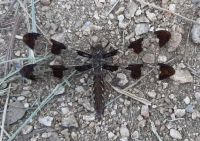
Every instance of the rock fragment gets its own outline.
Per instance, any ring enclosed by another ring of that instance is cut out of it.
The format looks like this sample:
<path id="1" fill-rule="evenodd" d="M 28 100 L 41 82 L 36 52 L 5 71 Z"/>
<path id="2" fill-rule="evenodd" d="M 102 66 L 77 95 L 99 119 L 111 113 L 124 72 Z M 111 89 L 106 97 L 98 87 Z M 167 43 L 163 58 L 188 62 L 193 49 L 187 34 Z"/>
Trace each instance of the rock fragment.
<path id="1" fill-rule="evenodd" d="M 118 79 L 119 77 L 120 81 L 118 83 L 119 86 L 123 86 L 127 84 L 128 82 L 127 76 L 123 73 L 118 73 L 117 76 Z"/>
<path id="2" fill-rule="evenodd" d="M 145 117 L 146 118 L 150 117 L 149 116 L 149 109 L 148 105 L 143 105 L 141 109 L 141 115 Z"/>
<path id="3" fill-rule="evenodd" d="M 156 96 L 156 92 L 154 91 L 151 91 L 147 92 L 147 95 L 152 98 L 155 98 Z"/>
<path id="4" fill-rule="evenodd" d="M 78 125 L 76 118 L 72 115 L 71 116 L 62 118 L 61 123 L 61 125 L 68 128 L 71 127 L 76 127 L 77 129 Z"/>
<path id="5" fill-rule="evenodd" d="M 128 12 L 131 18 L 134 17 L 135 13 L 138 8 L 138 6 L 135 2 L 131 1 L 130 1 L 127 8 L 128 10 Z"/>
<path id="6" fill-rule="evenodd" d="M 182 40 L 182 34 L 176 31 L 172 31 L 174 32 L 171 32 L 171 38 L 168 43 L 167 45 L 168 47 L 168 52 L 172 52 L 176 50 L 179 46 Z"/>
<path id="7" fill-rule="evenodd" d="M 83 115 L 83 120 L 88 121 L 94 121 L 95 119 L 95 114 L 91 113 L 93 114 L 85 115 Z"/>
<path id="8" fill-rule="evenodd" d="M 176 73 L 172 76 L 170 77 L 175 81 L 177 81 L 182 84 L 186 83 L 190 83 L 193 82 L 193 78 L 191 74 L 188 70 L 184 69 L 178 69 L 174 72 Z"/>
<path id="9" fill-rule="evenodd" d="M 25 125 L 22 129 L 22 133 L 24 134 L 28 134 L 29 133 L 33 130 L 33 126 L 31 125 Z"/>
<path id="10" fill-rule="evenodd" d="M 46 116 L 44 117 L 39 117 L 38 121 L 42 124 L 49 127 L 51 126 L 53 119 L 54 118 L 50 116 Z"/>
<path id="11" fill-rule="evenodd" d="M 194 24 L 191 31 L 192 39 L 192 40 L 194 43 L 198 43 L 199 45 L 200 41 L 200 25 L 198 24 Z M 199 17 L 196 21 L 200 23 L 200 19 Z"/>
<path id="12" fill-rule="evenodd" d="M 174 129 L 170 129 L 170 136 L 175 139 L 181 140 L 182 138 L 182 136 L 178 130 Z"/>
<path id="13" fill-rule="evenodd" d="M 128 138 L 130 135 L 130 133 L 127 127 L 123 125 L 124 126 L 121 126 L 120 130 L 120 134 L 122 138 L 128 139 Z"/>
<path id="14" fill-rule="evenodd" d="M 196 92 L 195 95 L 196 100 L 199 102 L 200 102 L 200 92 Z"/>
<path id="15" fill-rule="evenodd" d="M 155 58 L 154 54 L 146 53 L 148 54 L 145 54 L 142 58 L 142 59 L 144 63 L 148 63 L 151 64 L 155 62 Z"/>
<path id="16" fill-rule="evenodd" d="M 6 118 L 6 124 L 7 124 L 9 125 L 14 123 L 21 119 L 25 114 L 26 110 L 24 107 L 24 106 L 21 102 L 17 101 L 16 102 L 10 103 L 7 111 Z"/>
<path id="17" fill-rule="evenodd" d="M 188 104 L 190 103 L 190 99 L 187 95 L 184 99 L 185 104 L 189 105 Z"/>
<path id="18" fill-rule="evenodd" d="M 148 32 L 150 28 L 149 24 L 145 23 L 139 23 L 141 24 L 136 24 L 135 30 L 135 34 L 138 35 L 144 34 Z"/>
<path id="19" fill-rule="evenodd" d="M 180 118 L 184 116 L 186 112 L 186 110 L 184 109 L 176 109 L 174 110 L 175 112 L 176 117 Z"/>

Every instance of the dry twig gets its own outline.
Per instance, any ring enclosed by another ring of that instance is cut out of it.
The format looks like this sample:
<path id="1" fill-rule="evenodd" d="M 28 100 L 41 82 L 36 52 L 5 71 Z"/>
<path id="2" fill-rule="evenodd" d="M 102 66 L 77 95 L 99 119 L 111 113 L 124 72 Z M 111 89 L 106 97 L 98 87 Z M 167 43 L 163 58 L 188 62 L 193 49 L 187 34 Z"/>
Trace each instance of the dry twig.
<path id="1" fill-rule="evenodd" d="M 3 139 L 4 126 L 5 122 L 7 109 L 9 98 L 10 93 L 10 89 L 11 85 L 9 83 L 9 88 L 7 94 L 6 102 L 5 102 L 3 114 L 2 118 L 2 122 L 1 125 L 2 123 L 1 128 L 0 141 L 4 140 Z"/>
<path id="2" fill-rule="evenodd" d="M 119 2 L 121 0 L 118 0 L 112 7 L 108 13 L 107 12 L 106 17 L 110 14 Z"/>
<path id="3" fill-rule="evenodd" d="M 159 141 L 162 141 L 161 137 L 159 135 L 155 126 L 154 121 L 153 123 L 150 119 L 151 126 L 151 130 L 157 138 Z"/>
<path id="4" fill-rule="evenodd" d="M 113 86 L 112 87 L 113 89 L 119 93 L 125 95 L 134 99 L 146 105 L 151 105 L 151 102 L 143 98 L 141 98 L 131 93 L 126 91 Z"/>

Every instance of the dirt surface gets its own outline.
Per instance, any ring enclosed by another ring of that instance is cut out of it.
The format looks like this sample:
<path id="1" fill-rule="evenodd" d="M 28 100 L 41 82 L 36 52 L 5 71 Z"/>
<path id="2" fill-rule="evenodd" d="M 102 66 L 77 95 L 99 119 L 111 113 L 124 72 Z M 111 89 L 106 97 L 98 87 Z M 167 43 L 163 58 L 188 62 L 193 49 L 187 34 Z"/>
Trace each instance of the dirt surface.
<path id="1" fill-rule="evenodd" d="M 192 40 L 192 32 L 198 31 L 198 25 L 196 25 L 197 29 L 193 29 L 196 21 L 200 14 L 198 4 L 199 0 L 151 0 L 145 1 L 151 4 L 155 4 L 156 6 L 148 6 L 137 1 L 121 0 L 56 0 L 52 1 L 44 0 L 40 0 L 35 2 L 36 14 L 36 23 L 42 30 L 36 29 L 39 33 L 43 32 L 46 37 L 55 39 L 67 45 L 68 49 L 62 52 L 61 57 L 65 65 L 74 65 L 83 64 L 86 59 L 78 56 L 75 51 L 77 49 L 89 51 L 90 47 L 88 41 L 93 44 L 100 40 L 104 46 L 110 41 L 110 46 L 104 50 L 119 49 L 119 53 L 112 61 L 121 66 L 119 70 L 115 72 L 106 74 L 105 81 L 114 86 L 123 89 L 135 83 L 137 84 L 127 90 L 134 95 L 141 97 L 151 102 L 150 106 L 145 105 L 112 89 L 110 85 L 106 83 L 105 101 L 106 105 L 104 113 L 100 121 L 95 119 L 94 103 L 92 92 L 92 84 L 93 84 L 91 72 L 79 73 L 74 75 L 69 79 L 70 87 L 66 84 L 64 91 L 54 97 L 32 118 L 19 133 L 15 139 L 19 141 L 107 141 L 154 141 L 158 140 L 169 141 L 175 140 L 190 141 L 200 141 L 200 84 L 199 73 L 200 63 L 199 44 Z M 55 88 L 57 84 L 63 82 L 53 77 L 51 73 L 47 70 L 47 66 L 56 56 L 51 56 L 50 58 L 40 62 L 37 68 L 39 76 L 38 81 L 31 82 L 24 79 L 17 73 L 1 84 L 0 97 L 0 118 L 2 122 L 5 108 L 8 88 L 10 83 L 10 88 L 7 113 L 14 110 L 10 108 L 11 103 L 18 101 L 24 105 L 26 111 L 23 116 L 15 116 L 21 113 L 13 112 L 13 116 L 20 117 L 13 123 L 9 125 L 6 119 L 4 128 L 5 130 L 3 140 L 8 140 L 8 135 L 11 136 L 26 120 L 33 112 Z M 28 8 L 28 12 L 31 13 L 31 3 L 20 5 L 18 1 L 9 9 L 13 2 L 8 1 L 4 1 L 0 3 L 0 13 L 1 17 L 0 24 L 0 56 L 1 62 L 12 59 L 27 57 L 29 52 L 27 48 L 19 37 L 31 30 L 32 26 L 31 21 L 24 10 Z M 162 81 L 158 81 L 158 70 L 154 67 L 155 62 L 166 62 L 175 68 L 176 72 L 175 76 Z M 164 29 L 171 32 L 172 38 L 168 44 L 164 47 L 159 49 L 157 37 L 151 32 L 160 29 Z M 138 80 L 131 80 L 130 71 L 122 69 L 130 63 L 143 63 L 142 78 Z M 0 71 L 1 81 L 11 72 L 22 67 L 22 61 L 25 65 L 28 62 L 17 60 L 12 62 L 6 73 L 5 69 L 6 65 L 1 64 Z M 139 55 L 135 54 L 132 50 L 128 50 L 127 45 L 132 41 L 144 36 L 144 51 Z M 35 53 L 35 58 L 44 56 L 45 52 L 44 47 L 50 46 L 45 38 L 44 38 L 39 40 L 39 46 Z M 14 34 L 19 35 L 12 46 L 11 38 Z M 66 77 L 73 73 L 73 68 L 65 72 Z M 17 15 L 20 15 L 19 24 L 14 32 L 17 20 Z M 162 11 L 167 8 L 174 13 Z M 200 37 L 198 33 L 196 41 Z M 13 121 L 12 117 L 6 117 Z"/>

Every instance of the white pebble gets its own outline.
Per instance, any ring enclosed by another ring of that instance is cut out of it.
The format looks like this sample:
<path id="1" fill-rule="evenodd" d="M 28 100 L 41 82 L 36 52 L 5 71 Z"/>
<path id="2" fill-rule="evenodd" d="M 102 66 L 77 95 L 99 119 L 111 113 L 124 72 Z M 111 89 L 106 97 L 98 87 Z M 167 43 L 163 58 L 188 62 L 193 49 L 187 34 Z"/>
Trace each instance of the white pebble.
<path id="1" fill-rule="evenodd" d="M 68 107 L 64 107 L 60 109 L 62 110 L 61 111 L 63 115 L 71 113 L 70 112 Z"/>
<path id="2" fill-rule="evenodd" d="M 147 92 L 147 95 L 152 98 L 155 98 L 156 96 L 156 92 L 154 91 L 149 91 L 151 92 Z"/>
<path id="3" fill-rule="evenodd" d="M 148 11 L 147 10 L 146 14 L 149 20 L 153 21 L 156 20 L 156 15 L 155 14 Z"/>
<path id="4" fill-rule="evenodd" d="M 125 126 L 121 126 L 120 131 L 121 136 L 124 137 L 129 137 L 130 134 L 128 128 Z"/>
<path id="5" fill-rule="evenodd" d="M 145 23 L 139 23 L 141 24 L 136 24 L 135 30 L 135 34 L 138 35 L 140 35 L 148 32 L 150 28 L 149 24 Z"/>
<path id="6" fill-rule="evenodd" d="M 190 99 L 187 95 L 184 100 L 185 104 L 189 105 L 188 104 L 190 103 Z"/>
<path id="7" fill-rule="evenodd" d="M 53 117 L 47 116 L 45 117 L 39 117 L 39 122 L 44 125 L 47 126 L 51 126 L 53 119 Z"/>
<path id="8" fill-rule="evenodd" d="M 172 12 L 176 12 L 176 5 L 174 4 L 170 4 L 169 6 L 169 10 Z"/>
<path id="9" fill-rule="evenodd" d="M 199 45 L 200 41 L 200 25 L 198 24 L 194 24 L 191 31 L 192 37 L 192 39 L 194 43 L 198 43 Z M 199 17 L 196 21 L 200 23 L 200 19 Z"/>
<path id="10" fill-rule="evenodd" d="M 170 129 L 170 135 L 172 138 L 181 140 L 182 138 L 182 136 L 178 130 L 174 129 Z"/>
<path id="11" fill-rule="evenodd" d="M 167 57 L 163 55 L 159 55 L 158 58 L 158 62 L 161 63 L 166 62 L 167 61 Z"/>
<path id="12" fill-rule="evenodd" d="M 47 132 L 43 133 L 42 133 L 41 137 L 43 138 L 47 138 L 51 137 L 52 133 L 51 135 L 51 132 L 45 133 Z"/>
<path id="13" fill-rule="evenodd" d="M 196 100 L 199 101 L 200 101 L 200 92 L 196 92 L 195 95 Z"/>
<path id="14" fill-rule="evenodd" d="M 149 116 L 149 109 L 148 105 L 143 105 L 141 109 L 141 115 L 145 117 L 146 118 L 150 117 Z"/>
<path id="15" fill-rule="evenodd" d="M 16 99 L 19 101 L 21 101 L 25 100 L 25 97 L 24 96 L 20 96 Z"/>
<path id="16" fill-rule="evenodd" d="M 138 131 L 134 131 L 132 134 L 133 139 L 138 139 L 139 137 L 139 132 Z"/>
<path id="17" fill-rule="evenodd" d="M 108 134 L 108 139 L 112 139 L 115 135 L 114 133 L 110 132 Z"/>
<path id="18" fill-rule="evenodd" d="M 175 81 L 177 81 L 182 84 L 187 83 L 189 83 L 193 82 L 193 78 L 191 74 L 188 70 L 184 69 L 185 70 L 181 69 L 183 70 L 177 69 L 174 75 L 170 77 Z"/>
<path id="19" fill-rule="evenodd" d="M 128 82 L 127 76 L 126 75 L 122 73 L 118 73 L 117 76 L 118 79 L 119 77 L 120 81 L 118 83 L 119 86 L 123 86 L 127 84 Z"/>
<path id="20" fill-rule="evenodd" d="M 121 14 L 123 11 L 124 13 L 125 7 L 121 7 L 114 13 L 117 15 Z"/>
<path id="21" fill-rule="evenodd" d="M 89 115 L 83 115 L 83 120 L 88 121 L 94 121 L 95 119 L 95 114 L 91 114 Z"/>
<path id="22" fill-rule="evenodd" d="M 29 108 L 29 103 L 24 103 L 24 108 Z"/>
<path id="23" fill-rule="evenodd" d="M 186 110 L 184 109 L 176 109 L 174 110 L 176 117 L 180 117 L 179 118 L 184 116 L 186 112 Z"/>
<path id="24" fill-rule="evenodd" d="M 122 15 L 118 15 L 120 16 L 117 16 L 118 21 L 121 22 L 124 20 L 124 16 Z"/>
<path id="25" fill-rule="evenodd" d="M 81 86 L 77 86 L 75 89 L 75 90 L 77 93 L 81 93 L 85 91 L 83 87 Z"/>

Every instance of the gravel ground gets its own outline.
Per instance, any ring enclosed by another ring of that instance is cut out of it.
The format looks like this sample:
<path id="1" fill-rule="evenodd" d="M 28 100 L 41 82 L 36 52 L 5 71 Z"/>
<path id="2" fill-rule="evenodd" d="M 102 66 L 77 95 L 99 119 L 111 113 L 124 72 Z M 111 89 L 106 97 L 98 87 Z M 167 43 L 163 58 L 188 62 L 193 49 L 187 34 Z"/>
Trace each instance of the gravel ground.
<path id="1" fill-rule="evenodd" d="M 113 61 L 121 66 L 125 66 L 130 63 L 139 63 L 143 62 L 145 64 L 142 73 L 143 77 L 138 81 L 130 79 L 130 72 L 121 68 L 116 72 L 107 75 L 105 81 L 109 82 L 113 86 L 123 89 L 131 85 L 136 84 L 128 89 L 129 92 L 150 101 L 151 105 L 147 106 L 127 96 L 122 95 L 113 89 L 108 85 L 106 85 L 105 100 L 107 104 L 104 114 L 99 122 L 95 117 L 94 104 L 92 92 L 92 77 L 89 72 L 73 75 L 70 81 L 70 86 L 61 87 L 58 94 L 43 107 L 20 131 L 15 140 L 20 141 L 104 141 L 108 140 L 113 141 L 171 141 L 175 140 L 188 141 L 200 141 L 200 81 L 199 77 L 200 59 L 200 51 L 198 46 L 200 42 L 200 14 L 199 10 L 200 0 L 146 0 L 147 4 L 140 0 L 87 0 L 41 0 L 35 2 L 36 12 L 36 24 L 40 27 L 39 34 L 42 30 L 44 36 L 53 38 L 67 45 L 67 50 L 62 53 L 62 61 L 68 65 L 83 64 L 85 59 L 78 56 L 74 50 L 77 49 L 88 51 L 90 46 L 87 41 L 94 43 L 101 40 L 103 45 L 110 41 L 110 48 L 119 49 L 119 54 L 115 57 Z M 17 74 L 1 84 L 0 97 L 0 121 L 5 123 L 3 140 L 7 140 L 17 130 L 52 91 L 61 80 L 52 77 L 50 73 L 46 72 L 46 66 L 56 57 L 54 56 L 49 59 L 40 63 L 39 71 L 40 81 L 32 82 L 24 80 Z M 27 47 L 25 46 L 20 38 L 31 29 L 31 22 L 28 16 L 24 10 L 28 8 L 29 14 L 31 10 L 30 3 L 23 3 L 19 0 L 14 3 L 8 0 L 2 0 L 0 4 L 0 56 L 1 62 L 12 59 L 27 57 L 29 52 Z M 166 62 L 175 68 L 176 74 L 169 79 L 162 81 L 158 81 L 157 77 L 158 71 L 152 68 L 156 57 L 158 62 Z M 171 32 L 172 37 L 166 47 L 158 49 L 158 40 L 151 32 L 159 29 L 165 29 Z M 144 51 L 139 55 L 134 54 L 132 51 L 127 49 L 129 42 L 139 38 L 144 36 Z M 1 82 L 8 73 L 13 71 L 22 66 L 22 61 L 16 60 L 9 65 L 1 64 L 0 70 Z M 41 48 L 35 51 L 35 57 L 41 57 L 45 51 L 42 47 L 48 46 L 48 42 L 44 38 L 38 43 Z M 6 105 L 8 107 L 5 122 L 3 117 Z M 72 74 L 71 70 L 65 72 L 65 76 Z M 19 24 L 17 25 L 18 14 L 20 16 Z M 12 35 L 15 42 L 12 41 Z"/>

